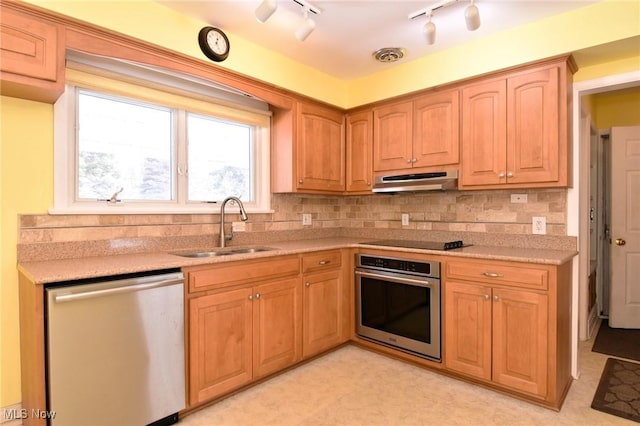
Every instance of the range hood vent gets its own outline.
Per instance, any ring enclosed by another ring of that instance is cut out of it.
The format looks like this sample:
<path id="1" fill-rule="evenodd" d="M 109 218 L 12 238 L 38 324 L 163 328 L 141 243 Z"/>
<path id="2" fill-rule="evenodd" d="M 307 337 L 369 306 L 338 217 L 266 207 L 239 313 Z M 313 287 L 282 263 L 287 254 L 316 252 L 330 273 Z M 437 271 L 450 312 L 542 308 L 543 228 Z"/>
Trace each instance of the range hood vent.
<path id="1" fill-rule="evenodd" d="M 372 191 L 375 193 L 387 193 L 408 192 L 429 191 L 440 190 L 440 191 L 457 189 L 458 175 L 458 170 L 447 171 L 409 174 L 378 176 L 376 177 Z"/>

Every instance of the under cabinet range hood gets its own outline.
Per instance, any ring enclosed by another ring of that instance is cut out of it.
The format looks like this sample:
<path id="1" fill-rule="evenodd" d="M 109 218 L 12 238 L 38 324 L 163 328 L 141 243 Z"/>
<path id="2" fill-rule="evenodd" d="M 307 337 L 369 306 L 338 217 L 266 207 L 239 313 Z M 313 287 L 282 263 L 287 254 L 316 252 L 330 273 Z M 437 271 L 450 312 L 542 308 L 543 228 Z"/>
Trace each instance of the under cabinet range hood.
<path id="1" fill-rule="evenodd" d="M 457 189 L 458 179 L 458 170 L 445 171 L 421 173 L 376 176 L 372 191 L 375 193 L 386 193 L 409 192 L 443 190 L 453 190 Z"/>

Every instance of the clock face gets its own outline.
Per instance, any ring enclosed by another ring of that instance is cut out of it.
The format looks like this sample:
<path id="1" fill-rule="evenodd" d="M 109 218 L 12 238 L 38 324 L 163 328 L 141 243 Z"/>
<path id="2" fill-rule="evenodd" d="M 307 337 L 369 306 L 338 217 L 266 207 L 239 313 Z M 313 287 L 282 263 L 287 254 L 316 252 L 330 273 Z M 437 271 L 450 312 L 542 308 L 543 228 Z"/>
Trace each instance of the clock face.
<path id="1" fill-rule="evenodd" d="M 221 34 L 216 31 L 208 31 L 207 38 L 207 43 L 212 51 L 220 55 L 224 54 L 227 50 L 228 45 L 226 40 Z"/>
<path id="2" fill-rule="evenodd" d="M 201 49 L 206 56 L 210 59 L 217 62 L 223 61 L 228 57 L 230 48 L 229 40 L 222 30 L 212 27 L 203 27 L 198 34 L 198 41 Z"/>

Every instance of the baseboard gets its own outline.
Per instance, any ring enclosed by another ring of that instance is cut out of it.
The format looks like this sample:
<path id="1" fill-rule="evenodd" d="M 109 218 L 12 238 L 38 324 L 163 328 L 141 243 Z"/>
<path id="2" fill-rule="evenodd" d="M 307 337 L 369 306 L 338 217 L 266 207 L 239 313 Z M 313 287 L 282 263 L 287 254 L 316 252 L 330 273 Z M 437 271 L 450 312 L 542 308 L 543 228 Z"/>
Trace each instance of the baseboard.
<path id="1" fill-rule="evenodd" d="M 598 315 L 597 311 L 598 311 L 596 303 L 592 308 L 589 313 L 588 322 L 588 333 L 587 340 L 588 340 L 594 337 L 599 327 L 601 320 Z"/>
<path id="2" fill-rule="evenodd" d="M 22 424 L 22 421 L 25 416 L 23 412 L 21 403 L 17 403 L 0 409 L 2 410 L 0 417 L 0 424 L 4 426 L 18 426 Z"/>

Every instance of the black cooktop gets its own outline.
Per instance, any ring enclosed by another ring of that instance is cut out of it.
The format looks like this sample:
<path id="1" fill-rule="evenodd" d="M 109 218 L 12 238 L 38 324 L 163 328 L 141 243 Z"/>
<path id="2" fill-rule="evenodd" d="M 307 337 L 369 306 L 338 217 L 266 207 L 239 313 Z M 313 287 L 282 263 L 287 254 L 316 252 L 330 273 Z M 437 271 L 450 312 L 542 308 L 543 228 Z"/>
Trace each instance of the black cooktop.
<path id="1" fill-rule="evenodd" d="M 450 250 L 469 246 L 464 244 L 461 240 L 443 242 L 423 241 L 401 240 L 378 240 L 380 241 L 364 242 L 362 244 L 381 246 L 411 248 L 433 250 Z"/>

